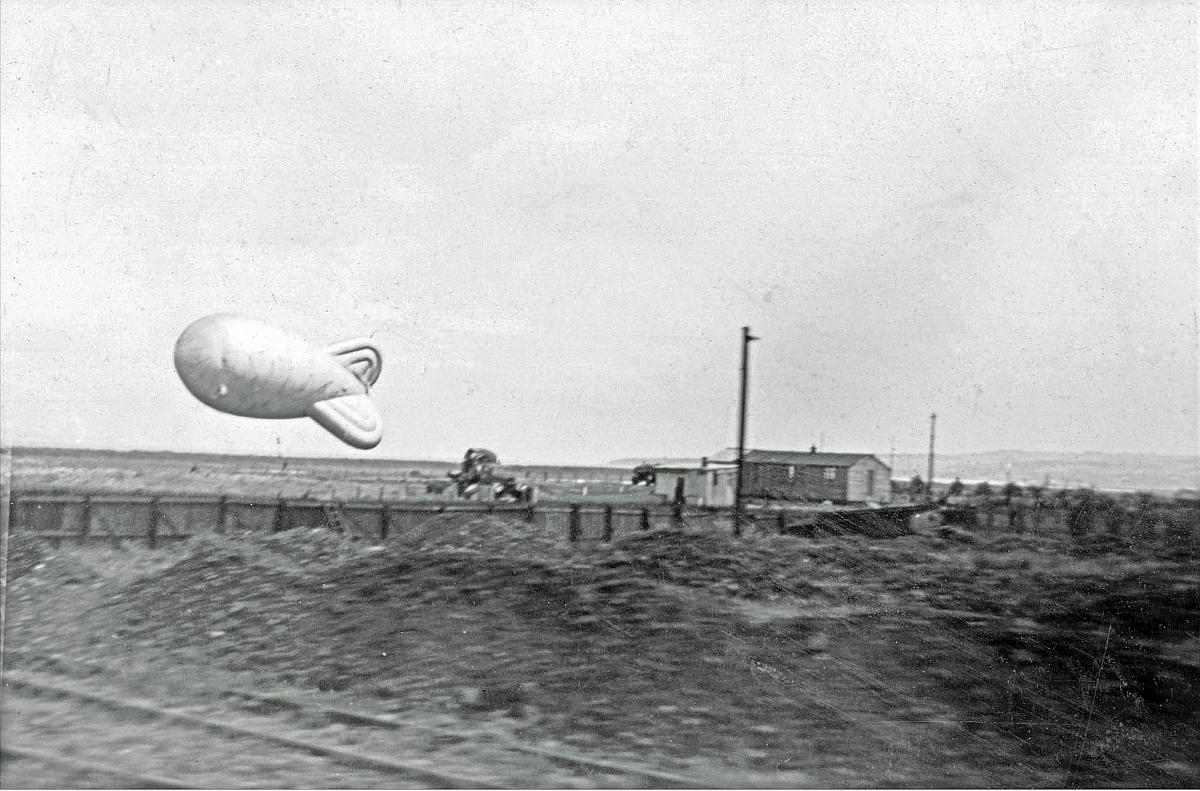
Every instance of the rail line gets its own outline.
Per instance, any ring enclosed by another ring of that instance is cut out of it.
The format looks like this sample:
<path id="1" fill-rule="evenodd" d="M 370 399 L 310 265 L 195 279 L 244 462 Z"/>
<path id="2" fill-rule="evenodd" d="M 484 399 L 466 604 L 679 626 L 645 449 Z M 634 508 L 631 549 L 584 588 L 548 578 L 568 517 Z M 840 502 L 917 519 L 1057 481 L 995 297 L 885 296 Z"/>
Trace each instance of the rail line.
<path id="1" fill-rule="evenodd" d="M 45 764 L 60 766 L 75 771 L 93 774 L 98 773 L 128 781 L 128 786 L 134 788 L 150 788 L 187 789 L 196 787 L 173 778 L 133 771 L 102 762 L 84 761 L 69 758 L 63 755 L 25 746 L 16 746 L 6 742 L 0 749 L 0 757 L 9 760 L 14 758 L 31 760 Z"/>
<path id="2" fill-rule="evenodd" d="M 76 700 L 116 711 L 128 712 L 243 739 L 255 739 L 320 756 L 339 763 L 428 784 L 432 787 L 497 789 L 507 787 L 488 783 L 480 779 L 447 773 L 367 753 L 211 719 L 168 709 L 155 705 L 124 700 L 80 689 L 43 674 L 7 668 L 4 673 L 4 686 L 10 689 Z M 541 758 L 549 762 L 602 775 L 637 778 L 657 788 L 710 788 L 712 784 L 655 769 L 584 756 L 566 751 L 529 745 L 511 743 L 503 745 L 504 750 Z M 263 704 L 264 710 L 283 710 L 352 726 L 403 731 L 408 726 L 374 715 L 277 694 L 265 694 L 243 690 L 225 689 L 217 693 L 228 699 L 237 699 Z M 9 748 L 4 749 L 14 755 L 124 777 L 151 787 L 181 788 L 189 787 L 184 780 L 149 776 L 105 764 L 83 762 L 26 747 Z M 79 663 L 93 672 L 112 670 L 99 663 Z"/>
<path id="3" fill-rule="evenodd" d="M 528 745 L 510 744 L 507 749 L 580 768 L 601 771 L 606 773 L 640 777 L 656 781 L 664 787 L 677 788 L 706 788 L 711 786 L 676 774 L 633 765 L 585 757 L 573 753 Z M 302 702 L 286 696 L 252 693 L 241 691 L 230 691 L 226 693 L 272 705 L 280 705 L 321 715 L 331 720 L 352 725 L 390 729 L 401 729 L 406 726 L 377 716 L 324 705 L 315 705 Z"/>
<path id="4" fill-rule="evenodd" d="M 112 710 L 130 712 L 166 721 L 208 730 L 229 736 L 261 740 L 327 758 L 343 764 L 407 778 L 439 788 L 472 788 L 497 789 L 501 787 L 480 780 L 432 770 L 382 757 L 286 736 L 254 728 L 250 728 L 165 709 L 155 706 L 125 701 L 51 682 L 22 671 L 10 670 L 5 673 L 4 683 L 7 687 L 34 693 L 73 699 Z"/>

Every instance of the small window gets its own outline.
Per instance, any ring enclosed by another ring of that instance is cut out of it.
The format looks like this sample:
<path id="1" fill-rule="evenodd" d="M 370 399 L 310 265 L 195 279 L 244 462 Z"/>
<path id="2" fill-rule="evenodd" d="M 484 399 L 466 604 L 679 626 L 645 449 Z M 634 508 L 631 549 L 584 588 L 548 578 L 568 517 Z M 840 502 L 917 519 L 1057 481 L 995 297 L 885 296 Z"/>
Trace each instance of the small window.
<path id="1" fill-rule="evenodd" d="M 836 480 L 836 467 L 824 467 L 823 473 L 825 480 L 831 481 Z"/>

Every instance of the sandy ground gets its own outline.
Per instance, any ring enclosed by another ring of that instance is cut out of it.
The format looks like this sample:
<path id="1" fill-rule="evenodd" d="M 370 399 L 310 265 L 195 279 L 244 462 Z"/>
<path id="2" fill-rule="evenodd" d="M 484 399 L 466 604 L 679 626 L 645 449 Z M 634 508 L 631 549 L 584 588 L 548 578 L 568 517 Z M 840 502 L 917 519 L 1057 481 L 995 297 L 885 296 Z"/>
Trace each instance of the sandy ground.
<path id="1" fill-rule="evenodd" d="M 566 546 L 527 535 L 523 525 L 478 517 L 469 521 L 432 520 L 424 529 L 375 548 L 322 531 L 208 537 L 163 550 L 98 548 L 53 550 L 22 539 L 13 543 L 5 645 L 5 667 L 65 673 L 76 681 L 240 716 L 218 692 L 232 686 L 303 693 L 404 721 L 410 728 L 384 732 L 349 729 L 335 737 L 350 745 L 429 759 L 508 787 L 641 786 L 645 781 L 583 775 L 512 755 L 504 746 L 517 743 L 561 748 L 680 773 L 719 787 L 969 787 L 1124 786 L 1193 787 L 1199 784 L 1200 610 L 1195 546 L 1135 550 L 1099 539 L 1082 548 L 1056 537 L 996 534 L 986 538 L 934 527 L 901 539 L 756 537 L 738 540 L 710 534 L 656 531 L 602 546 Z M 260 762 L 227 761 L 219 778 L 196 773 L 189 735 L 137 720 L 106 724 L 60 701 L 31 703 L 10 692 L 4 698 L 3 736 L 81 755 L 120 751 L 154 771 L 211 786 L 344 787 L 328 766 L 274 766 L 266 750 Z M 29 763 L 5 762 L 4 787 L 30 785 Z M 80 786 L 81 779 L 40 767 L 35 776 Z M 246 747 L 213 743 L 203 748 L 218 757 Z M 357 776 L 344 782 L 379 788 L 379 781 Z"/>

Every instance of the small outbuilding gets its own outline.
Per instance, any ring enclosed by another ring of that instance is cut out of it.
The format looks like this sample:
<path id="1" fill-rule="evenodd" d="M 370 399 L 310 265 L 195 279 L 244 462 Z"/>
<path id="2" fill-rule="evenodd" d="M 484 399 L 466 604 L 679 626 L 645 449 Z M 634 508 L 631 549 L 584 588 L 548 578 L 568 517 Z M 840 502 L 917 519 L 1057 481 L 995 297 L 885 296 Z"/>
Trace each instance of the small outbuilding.
<path id="1" fill-rule="evenodd" d="M 666 464 L 654 465 L 655 477 L 654 492 L 671 502 L 680 502 L 684 504 L 711 507 L 727 507 L 733 505 L 736 483 L 736 467 L 728 464 L 710 464 L 706 459 L 697 464 Z"/>
<path id="2" fill-rule="evenodd" d="M 886 503 L 891 501 L 891 469 L 872 454 L 818 452 L 814 448 L 807 452 L 799 451 L 745 450 L 743 493 L 747 499 L 854 503 Z M 736 462 L 736 449 L 728 449 L 713 457 L 712 462 Z"/>

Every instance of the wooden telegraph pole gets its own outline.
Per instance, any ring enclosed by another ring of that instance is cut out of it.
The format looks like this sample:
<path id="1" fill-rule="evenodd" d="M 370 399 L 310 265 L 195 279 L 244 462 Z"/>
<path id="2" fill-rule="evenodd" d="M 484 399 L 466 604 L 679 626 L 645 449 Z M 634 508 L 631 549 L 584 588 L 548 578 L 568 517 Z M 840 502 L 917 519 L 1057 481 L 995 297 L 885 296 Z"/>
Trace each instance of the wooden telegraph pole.
<path id="1" fill-rule="evenodd" d="M 744 503 L 744 487 L 743 482 L 746 423 L 749 344 L 759 338 L 750 335 L 750 327 L 744 326 L 742 330 L 738 440 L 737 457 L 737 469 L 735 487 L 734 520 L 734 534 L 738 536 L 742 535 L 745 518 Z"/>
<path id="2" fill-rule="evenodd" d="M 934 449 L 936 418 L 936 413 L 930 415 L 930 440 L 928 460 L 926 491 L 926 498 L 927 502 L 933 502 L 933 487 L 934 465 L 935 452 Z"/>

